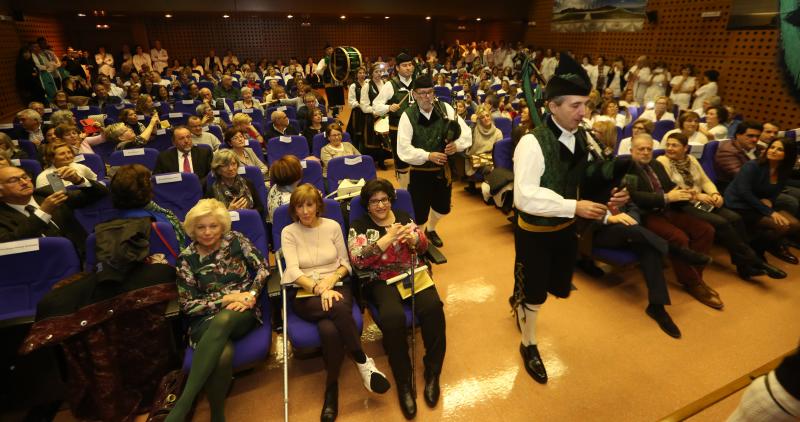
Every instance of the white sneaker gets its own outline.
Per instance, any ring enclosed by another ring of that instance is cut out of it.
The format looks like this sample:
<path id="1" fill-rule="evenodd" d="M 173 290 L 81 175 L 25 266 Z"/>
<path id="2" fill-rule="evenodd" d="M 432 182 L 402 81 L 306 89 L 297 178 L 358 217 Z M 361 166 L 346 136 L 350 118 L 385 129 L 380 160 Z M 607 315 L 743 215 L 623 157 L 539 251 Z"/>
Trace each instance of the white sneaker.
<path id="1" fill-rule="evenodd" d="M 390 385 L 384 374 L 377 369 L 372 358 L 368 357 L 365 363 L 362 364 L 356 363 L 364 386 L 368 391 L 382 394 L 389 390 Z"/>

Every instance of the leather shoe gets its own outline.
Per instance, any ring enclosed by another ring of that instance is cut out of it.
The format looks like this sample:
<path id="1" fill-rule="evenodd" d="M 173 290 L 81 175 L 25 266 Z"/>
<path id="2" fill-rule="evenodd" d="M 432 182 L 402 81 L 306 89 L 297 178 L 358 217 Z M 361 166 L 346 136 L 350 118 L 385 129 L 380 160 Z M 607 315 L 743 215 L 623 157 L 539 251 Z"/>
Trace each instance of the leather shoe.
<path id="1" fill-rule="evenodd" d="M 585 273 L 590 276 L 594 278 L 600 278 L 604 276 L 604 271 L 599 267 L 596 264 L 591 258 L 584 257 L 577 260 L 576 266 Z"/>
<path id="2" fill-rule="evenodd" d="M 768 250 L 769 253 L 778 258 L 784 261 L 792 264 L 797 265 L 799 261 L 797 257 L 789 251 L 789 250 L 785 245 L 781 245 Z"/>
<path id="3" fill-rule="evenodd" d="M 526 370 L 531 377 L 537 382 L 541 384 L 546 384 L 548 379 L 546 370 L 536 345 L 525 346 L 520 343 L 520 352 L 522 356 Z"/>
<path id="4" fill-rule="evenodd" d="M 677 339 L 681 338 L 681 331 L 673 321 L 662 305 L 655 305 L 651 304 L 646 309 L 646 314 L 656 321 L 661 329 L 670 336 Z"/>
<path id="5" fill-rule="evenodd" d="M 338 383 L 333 383 L 326 388 L 325 393 L 325 397 L 320 419 L 321 422 L 334 422 L 338 415 Z"/>
<path id="6" fill-rule="evenodd" d="M 715 309 L 722 309 L 724 305 L 719 296 L 713 294 L 710 288 L 702 283 L 699 282 L 692 285 L 683 285 L 686 291 L 697 300 L 705 305 Z"/>
<path id="7" fill-rule="evenodd" d="M 436 232 L 437 231 L 426 231 L 425 234 L 428 239 L 434 246 L 439 247 L 443 247 L 443 242 L 442 240 Z"/>
<path id="8" fill-rule="evenodd" d="M 765 270 L 761 268 L 749 265 L 737 265 L 737 272 L 740 278 L 744 280 L 749 280 L 753 277 L 761 276 L 767 274 Z"/>
<path id="9" fill-rule="evenodd" d="M 464 187 L 465 192 L 469 193 L 470 194 L 477 194 L 481 193 L 480 189 L 475 186 L 474 183 L 470 183 L 470 184 Z"/>
<path id="10" fill-rule="evenodd" d="M 686 247 L 670 246 L 670 253 L 674 256 L 684 261 L 690 265 L 695 266 L 704 266 L 709 264 L 712 262 L 712 258 L 709 256 L 695 251 Z"/>
<path id="11" fill-rule="evenodd" d="M 777 267 L 773 266 L 766 262 L 760 263 L 760 269 L 765 272 L 768 277 L 775 279 L 782 279 L 787 277 L 787 273 Z"/>
<path id="12" fill-rule="evenodd" d="M 423 394 L 424 400 L 428 407 L 433 408 L 437 405 L 440 395 L 439 374 L 434 374 L 427 371 L 425 373 L 425 385 Z"/>
<path id="13" fill-rule="evenodd" d="M 407 384 L 402 385 L 398 385 L 398 395 L 400 407 L 404 417 L 408 420 L 414 419 L 417 413 L 417 409 L 415 399 L 411 391 L 411 387 Z"/>

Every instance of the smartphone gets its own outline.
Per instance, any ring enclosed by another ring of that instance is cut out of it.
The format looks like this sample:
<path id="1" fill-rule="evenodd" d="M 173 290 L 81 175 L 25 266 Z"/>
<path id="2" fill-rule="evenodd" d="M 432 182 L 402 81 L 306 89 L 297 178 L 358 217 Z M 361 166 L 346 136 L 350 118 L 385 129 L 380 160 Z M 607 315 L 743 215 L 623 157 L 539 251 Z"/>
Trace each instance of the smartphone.
<path id="1" fill-rule="evenodd" d="M 159 124 L 162 129 L 167 129 L 171 127 L 171 125 L 169 121 L 167 120 L 161 120 L 160 119 Z"/>
<path id="2" fill-rule="evenodd" d="M 63 181 L 56 172 L 48 173 L 46 177 L 50 186 L 52 187 L 53 192 L 62 192 L 66 190 L 66 188 Z"/>
<path id="3" fill-rule="evenodd" d="M 713 205 L 698 201 L 694 203 L 694 207 L 698 209 L 702 210 L 706 212 L 711 212 L 713 211 L 715 207 Z"/>

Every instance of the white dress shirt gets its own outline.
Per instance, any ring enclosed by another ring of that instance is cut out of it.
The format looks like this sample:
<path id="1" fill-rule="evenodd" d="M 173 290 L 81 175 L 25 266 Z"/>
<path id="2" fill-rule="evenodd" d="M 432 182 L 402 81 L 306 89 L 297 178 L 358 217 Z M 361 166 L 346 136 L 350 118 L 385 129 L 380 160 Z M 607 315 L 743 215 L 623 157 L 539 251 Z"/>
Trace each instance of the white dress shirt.
<path id="1" fill-rule="evenodd" d="M 360 105 L 361 110 L 366 114 L 374 114 L 373 106 L 370 101 L 370 96 L 371 82 L 368 78 L 363 85 L 361 90 Z M 379 94 L 384 83 L 382 80 L 378 80 L 375 84 Z M 377 97 L 374 98 L 377 99 Z"/>
<path id="2" fill-rule="evenodd" d="M 153 70 L 152 61 L 150 55 L 147 53 L 142 53 L 141 55 L 135 54 L 132 59 L 133 64 L 137 72 L 141 73 L 143 65 L 147 65 L 150 70 Z"/>
<path id="3" fill-rule="evenodd" d="M 191 172 L 194 173 L 193 164 L 192 159 L 191 152 L 189 152 L 185 153 L 179 150 L 177 156 L 178 154 L 178 166 L 179 172 L 184 172 L 184 166 L 183 164 L 184 160 L 184 156 L 188 157 L 189 164 Z"/>
<path id="4" fill-rule="evenodd" d="M 403 161 L 409 164 L 418 166 L 425 164 L 428 160 L 430 152 L 412 145 L 413 129 L 407 113 L 403 113 L 399 121 L 397 139 L 398 157 Z M 455 116 L 455 110 L 448 104 L 442 103 L 450 120 L 457 118 L 461 131 L 459 138 L 454 141 L 458 152 L 464 151 L 472 145 L 472 135 L 471 130 L 463 119 Z M 433 109 L 429 112 L 420 109 L 420 113 L 424 116 L 429 119 L 433 113 Z"/>
<path id="5" fill-rule="evenodd" d="M 159 74 L 162 73 L 165 68 L 168 67 L 168 62 L 169 58 L 167 50 L 163 48 L 159 50 L 153 48 L 150 52 L 151 58 L 153 65 L 153 70 L 157 71 Z"/>
<path id="6" fill-rule="evenodd" d="M 373 114 L 377 116 L 384 116 L 389 110 L 389 104 L 386 103 L 395 95 L 393 84 L 389 82 L 383 84 L 378 95 L 373 102 Z M 407 78 L 397 75 L 402 85 L 408 86 L 409 95 L 407 100 L 409 105 L 414 103 L 413 95 L 410 93 L 411 87 L 413 81 L 411 77 Z M 402 90 L 406 88 L 401 88 Z"/>
<path id="7" fill-rule="evenodd" d="M 52 221 L 52 215 L 41 210 L 39 205 L 32 196 L 27 204 L 21 205 L 6 203 L 6 205 L 19 212 L 25 216 L 30 216 L 30 214 L 25 208 L 30 205 L 35 208 L 34 214 L 45 223 L 48 224 Z"/>

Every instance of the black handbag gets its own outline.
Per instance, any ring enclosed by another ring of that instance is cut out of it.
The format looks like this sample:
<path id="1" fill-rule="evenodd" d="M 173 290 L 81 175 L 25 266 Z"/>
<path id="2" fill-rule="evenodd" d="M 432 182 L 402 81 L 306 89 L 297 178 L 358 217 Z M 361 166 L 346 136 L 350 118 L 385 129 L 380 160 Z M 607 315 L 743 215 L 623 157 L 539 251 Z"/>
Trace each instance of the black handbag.
<path id="1" fill-rule="evenodd" d="M 188 375 L 181 370 L 179 368 L 168 373 L 162 378 L 155 395 L 147 422 L 163 422 L 174 407 L 176 402 L 183 390 Z M 191 420 L 193 409 L 187 416 L 187 420 Z"/>

